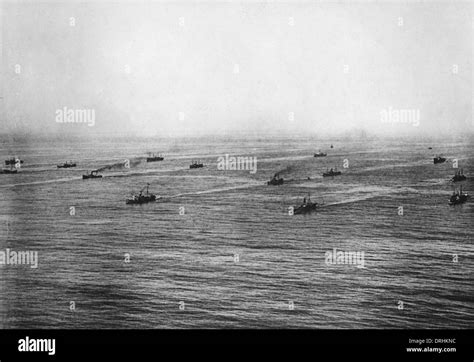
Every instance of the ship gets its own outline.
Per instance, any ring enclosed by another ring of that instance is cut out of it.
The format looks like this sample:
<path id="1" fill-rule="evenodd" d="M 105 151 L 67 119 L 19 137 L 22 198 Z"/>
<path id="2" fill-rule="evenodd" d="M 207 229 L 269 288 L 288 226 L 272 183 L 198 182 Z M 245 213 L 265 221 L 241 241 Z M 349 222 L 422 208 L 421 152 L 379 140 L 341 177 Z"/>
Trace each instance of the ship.
<path id="1" fill-rule="evenodd" d="M 101 177 L 103 176 L 98 174 L 98 170 L 94 170 L 92 171 L 88 174 L 82 176 L 83 179 L 98 178 L 103 178 Z"/>
<path id="2" fill-rule="evenodd" d="M 463 181 L 467 179 L 465 175 L 463 173 L 463 169 L 459 169 L 461 170 L 457 170 L 451 180 L 453 182 L 458 182 Z"/>
<path id="3" fill-rule="evenodd" d="M 323 157 L 327 156 L 327 153 L 324 153 L 320 151 L 316 153 L 315 152 L 314 157 Z"/>
<path id="4" fill-rule="evenodd" d="M 164 156 L 163 158 L 161 154 L 158 155 L 158 156 L 154 154 L 152 154 L 150 153 L 148 158 L 147 156 L 147 162 L 151 162 L 162 161 L 164 160 Z"/>
<path id="5" fill-rule="evenodd" d="M 337 168 L 333 169 L 332 168 L 328 171 L 324 172 L 322 176 L 324 177 L 328 177 L 341 175 L 341 172 L 336 170 L 338 169 Z"/>
<path id="6" fill-rule="evenodd" d="M 439 156 L 437 156 L 433 158 L 434 164 L 444 163 L 446 160 L 446 158 Z"/>
<path id="7" fill-rule="evenodd" d="M 5 161 L 5 165 L 9 166 L 10 165 L 14 165 L 18 163 L 18 162 L 23 165 L 24 161 L 19 159 L 15 157 L 11 157 L 10 159 L 6 160 Z"/>
<path id="8" fill-rule="evenodd" d="M 278 173 L 274 175 L 271 180 L 267 182 L 267 185 L 282 185 L 284 183 L 284 179 L 280 177 Z"/>
<path id="9" fill-rule="evenodd" d="M 462 185 L 460 188 L 460 190 L 456 191 L 454 191 L 449 200 L 449 205 L 456 205 L 465 203 L 468 200 L 469 196 L 467 193 L 463 193 L 462 189 Z"/>
<path id="10" fill-rule="evenodd" d="M 197 161 L 192 161 L 192 164 L 188 167 L 191 169 L 197 168 L 201 168 L 205 166 L 201 163 Z"/>
<path id="11" fill-rule="evenodd" d="M 149 193 L 149 185 L 147 182 L 147 184 L 144 188 L 140 190 L 138 194 L 132 195 L 131 197 L 126 200 L 126 204 L 141 204 L 156 201 L 156 195 Z M 144 193 L 144 192 L 146 188 L 146 193 Z"/>
<path id="12" fill-rule="evenodd" d="M 76 167 L 76 163 L 72 163 L 72 161 L 68 163 L 67 160 L 65 163 L 61 165 L 57 165 L 57 168 L 69 168 Z"/>
<path id="13" fill-rule="evenodd" d="M 309 194 L 308 197 L 303 198 L 303 203 L 299 206 L 295 206 L 293 210 L 294 210 L 294 214 L 303 214 L 311 212 L 317 209 L 320 205 L 320 204 L 311 201 L 310 196 Z"/>

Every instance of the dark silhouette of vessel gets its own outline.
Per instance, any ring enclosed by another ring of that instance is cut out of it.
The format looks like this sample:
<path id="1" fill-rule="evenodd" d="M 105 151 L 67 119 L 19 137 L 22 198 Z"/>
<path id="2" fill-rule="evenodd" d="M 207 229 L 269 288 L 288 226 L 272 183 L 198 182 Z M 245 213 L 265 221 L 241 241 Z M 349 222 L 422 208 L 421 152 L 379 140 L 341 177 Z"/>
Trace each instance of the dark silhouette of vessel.
<path id="1" fill-rule="evenodd" d="M 446 161 L 446 158 L 440 156 L 436 156 L 435 158 L 434 156 L 433 162 L 434 160 L 434 164 L 438 164 L 443 163 Z"/>
<path id="2" fill-rule="evenodd" d="M 11 159 L 5 160 L 5 165 L 10 166 L 8 165 L 13 165 L 13 166 L 17 164 L 18 162 L 23 165 L 24 161 L 14 157 L 9 158 Z"/>
<path id="3" fill-rule="evenodd" d="M 454 191 L 449 200 L 449 205 L 456 205 L 465 203 L 468 200 L 469 196 L 467 193 L 463 193 L 462 189 L 462 185 L 460 188 L 460 190 L 456 191 Z"/>
<path id="4" fill-rule="evenodd" d="M 299 206 L 295 206 L 294 209 L 294 214 L 302 214 L 309 213 L 316 210 L 320 205 L 320 204 L 311 201 L 310 196 L 309 194 L 308 197 L 303 198 L 303 203 Z"/>
<path id="5" fill-rule="evenodd" d="M 150 153 L 148 158 L 147 156 L 147 162 L 152 162 L 163 161 L 164 159 L 160 153 L 157 157 L 157 155 L 153 154 Z"/>
<path id="6" fill-rule="evenodd" d="M 103 176 L 98 174 L 98 170 L 94 170 L 92 171 L 88 174 L 82 176 L 83 179 L 99 178 L 103 178 L 101 177 Z"/>
<path id="7" fill-rule="evenodd" d="M 333 169 L 332 167 L 329 171 L 324 172 L 322 176 L 325 177 L 331 177 L 341 175 L 341 172 L 336 170 L 338 169 L 337 168 Z"/>
<path id="8" fill-rule="evenodd" d="M 72 163 L 72 160 L 69 164 L 67 161 L 65 163 L 61 165 L 57 165 L 57 168 L 69 168 L 76 167 L 76 163 Z"/>
<path id="9" fill-rule="evenodd" d="M 271 180 L 267 182 L 267 185 L 282 185 L 284 183 L 284 179 L 280 177 L 278 173 L 274 175 Z"/>
<path id="10" fill-rule="evenodd" d="M 10 169 L 2 169 L 2 173 L 7 174 L 14 174 L 18 173 L 18 172 L 17 168 L 14 168 L 12 163 L 11 165 L 10 163 Z"/>
<path id="11" fill-rule="evenodd" d="M 334 148 L 332 144 L 330 146 L 331 149 Z"/>
<path id="12" fill-rule="evenodd" d="M 144 188 L 139 191 L 139 194 L 132 195 L 131 197 L 126 200 L 126 204 L 142 204 L 150 202 L 156 201 L 156 195 L 149 193 L 149 184 L 147 184 Z M 144 192 L 146 188 L 146 193 L 144 193 Z"/>
<path id="13" fill-rule="evenodd" d="M 197 161 L 192 161 L 192 163 L 189 167 L 190 169 L 201 168 L 205 166 L 201 163 Z"/>
<path id="14" fill-rule="evenodd" d="M 457 170 L 451 180 L 453 182 L 458 182 L 463 181 L 467 179 L 465 175 L 463 173 L 463 169 L 459 169 L 461 170 Z"/>
<path id="15" fill-rule="evenodd" d="M 327 153 L 324 153 L 320 151 L 316 153 L 315 152 L 314 157 L 323 157 L 327 156 Z"/>

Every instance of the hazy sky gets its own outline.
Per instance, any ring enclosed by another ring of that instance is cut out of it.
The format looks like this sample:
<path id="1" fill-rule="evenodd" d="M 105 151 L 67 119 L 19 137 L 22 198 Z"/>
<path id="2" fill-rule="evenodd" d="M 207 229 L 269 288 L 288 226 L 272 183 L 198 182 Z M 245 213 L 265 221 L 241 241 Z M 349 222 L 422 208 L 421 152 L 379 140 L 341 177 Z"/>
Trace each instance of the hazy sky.
<path id="1" fill-rule="evenodd" d="M 177 3 L 160 1 L 125 2 L 121 1 L 30 1 L 0 1 L 2 58 L 0 132 L 97 133 L 151 135 L 254 132 L 259 133 L 334 133 L 363 128 L 369 133 L 401 133 L 442 134 L 448 131 L 473 130 L 473 5 L 468 2 L 320 2 L 182 1 Z M 65 108 L 95 110 L 95 125 L 56 123 L 56 110 Z M 388 122 L 382 122 L 382 112 L 392 110 L 412 110 L 410 116 L 419 115 L 418 127 L 410 117 L 405 124 L 392 116 Z"/>

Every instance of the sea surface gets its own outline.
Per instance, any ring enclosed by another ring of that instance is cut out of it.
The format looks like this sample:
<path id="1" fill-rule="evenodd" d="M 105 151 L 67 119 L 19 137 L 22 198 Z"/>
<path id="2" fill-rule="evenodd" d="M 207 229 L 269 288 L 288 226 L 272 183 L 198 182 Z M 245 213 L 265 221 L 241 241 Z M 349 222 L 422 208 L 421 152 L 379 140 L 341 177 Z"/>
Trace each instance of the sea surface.
<path id="1" fill-rule="evenodd" d="M 25 161 L 16 175 L 0 174 L 0 251 L 38 251 L 38 268 L 27 265 L 0 265 L 0 328 L 228 328 L 474 328 L 474 263 L 473 200 L 454 207 L 447 204 L 454 187 L 449 180 L 454 174 L 453 162 L 456 158 L 469 179 L 462 183 L 464 191 L 474 193 L 474 146 L 471 138 L 443 142 L 395 139 L 321 140 L 309 138 L 207 138 L 131 139 L 4 139 L 0 146 L 0 161 L 16 155 Z M 224 155 L 257 157 L 257 173 L 246 170 L 218 170 L 217 158 Z M 352 265 L 327 265 L 325 253 L 332 250 L 364 252 L 365 269 Z M 148 184 L 150 191 L 160 196 L 157 202 L 140 205 L 126 205 L 125 199 Z M 307 195 L 324 206 L 307 215 L 290 215 L 289 207 L 298 206 Z M 102 179 L 82 180 L 82 173 L 104 167 Z M 278 170 L 286 183 L 270 187 L 266 183 Z M 165 161 L 146 163 L 147 152 L 163 153 Z M 336 166 L 343 174 L 332 178 L 322 178 L 323 171 Z M 71 159 L 78 164 L 77 168 L 59 169 L 55 166 Z M 449 158 L 446 163 L 433 165 L 435 153 Z M 199 169 L 188 169 L 192 160 L 200 160 L 206 167 Z M 312 157 L 319 150 L 329 153 L 327 157 Z"/>

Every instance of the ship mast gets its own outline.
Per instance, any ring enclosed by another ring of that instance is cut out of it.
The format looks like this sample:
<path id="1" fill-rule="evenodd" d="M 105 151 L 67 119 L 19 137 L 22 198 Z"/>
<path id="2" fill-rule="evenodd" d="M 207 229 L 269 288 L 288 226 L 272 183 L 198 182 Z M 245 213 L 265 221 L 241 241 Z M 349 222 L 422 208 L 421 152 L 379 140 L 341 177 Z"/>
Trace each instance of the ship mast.
<path id="1" fill-rule="evenodd" d="M 148 196 L 149 191 L 148 193 L 149 187 L 150 184 L 148 182 L 147 185 L 145 187 L 140 190 L 140 194 L 141 193 L 146 189 L 146 193 Z"/>

